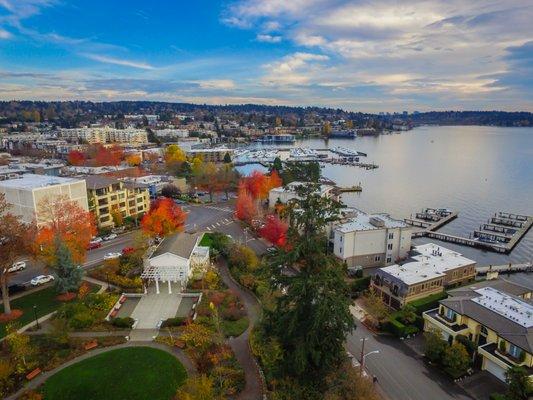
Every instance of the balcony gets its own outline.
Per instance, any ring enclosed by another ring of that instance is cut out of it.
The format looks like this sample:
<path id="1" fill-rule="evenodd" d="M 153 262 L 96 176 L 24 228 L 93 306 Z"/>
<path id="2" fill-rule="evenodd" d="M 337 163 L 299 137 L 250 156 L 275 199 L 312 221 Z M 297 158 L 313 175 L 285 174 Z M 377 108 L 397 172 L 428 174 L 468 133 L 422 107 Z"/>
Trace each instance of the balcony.
<path id="1" fill-rule="evenodd" d="M 429 310 L 423 313 L 423 318 L 426 319 L 434 325 L 445 331 L 454 337 L 459 334 L 467 334 L 468 330 L 468 326 L 464 324 L 459 324 L 454 321 L 450 321 L 443 316 L 439 314 L 439 309 L 437 308 L 435 309 Z"/>
<path id="2" fill-rule="evenodd" d="M 498 347 L 496 343 L 491 342 L 479 347 L 478 352 L 482 355 L 490 359 L 498 364 L 503 367 L 508 368 L 514 366 L 518 366 L 524 364 L 522 362 L 511 355 L 507 353 L 502 353 Z M 533 368 L 529 367 L 525 367 L 530 375 L 533 375 Z"/>

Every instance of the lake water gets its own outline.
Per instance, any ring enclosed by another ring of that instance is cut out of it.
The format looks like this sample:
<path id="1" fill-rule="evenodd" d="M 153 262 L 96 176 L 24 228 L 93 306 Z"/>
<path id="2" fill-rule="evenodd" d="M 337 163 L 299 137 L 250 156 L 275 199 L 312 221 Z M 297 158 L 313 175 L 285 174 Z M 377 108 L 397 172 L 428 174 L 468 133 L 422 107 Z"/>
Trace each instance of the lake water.
<path id="1" fill-rule="evenodd" d="M 361 157 L 361 162 L 373 162 L 379 165 L 378 169 L 368 171 L 357 167 L 334 165 L 326 165 L 323 169 L 323 175 L 333 180 L 341 187 L 362 183 L 363 193 L 351 193 L 343 195 L 343 202 L 367 212 L 385 212 L 402 219 L 426 207 L 449 208 L 459 212 L 459 217 L 444 227 L 440 231 L 465 237 L 496 212 L 501 211 L 533 215 L 533 128 L 510 128 L 467 126 L 440 127 L 424 126 L 400 134 L 382 135 L 375 137 L 361 137 L 354 139 L 309 139 L 296 141 L 294 147 L 329 148 L 341 146 L 367 153 L 368 157 Z M 509 255 L 504 255 L 449 243 L 440 243 L 477 261 L 481 265 L 533 261 L 533 228 L 523 238 Z M 424 243 L 430 240 L 423 238 L 415 240 L 417 244 Z"/>

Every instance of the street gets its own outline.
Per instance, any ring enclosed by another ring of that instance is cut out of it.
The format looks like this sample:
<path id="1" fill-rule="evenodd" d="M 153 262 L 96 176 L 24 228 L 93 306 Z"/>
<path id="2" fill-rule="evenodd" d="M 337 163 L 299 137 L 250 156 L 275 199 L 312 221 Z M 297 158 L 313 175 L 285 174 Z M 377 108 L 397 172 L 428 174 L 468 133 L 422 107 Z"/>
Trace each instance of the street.
<path id="1" fill-rule="evenodd" d="M 234 240 L 240 243 L 245 243 L 259 254 L 263 254 L 268 246 L 262 241 L 253 237 L 251 233 L 245 232 L 238 222 L 233 220 L 233 204 L 225 202 L 213 205 L 183 205 L 182 208 L 187 214 L 187 218 L 185 229 L 193 231 L 219 231 L 226 234 L 231 235 Z M 123 248 L 132 246 L 135 230 L 118 236 L 117 238 L 107 242 L 102 242 L 102 247 L 87 251 L 87 260 L 83 265 L 83 269 L 89 269 L 101 263 L 105 254 L 112 252 L 121 252 Z M 26 269 L 10 275 L 9 284 L 23 284 L 27 283 L 34 277 L 38 275 L 50 273 L 44 269 L 42 265 L 33 260 L 26 258 L 22 258 L 26 263 Z"/>
<path id="2" fill-rule="evenodd" d="M 401 341 L 393 337 L 375 335 L 356 319 L 357 329 L 347 337 L 347 350 L 359 360 L 362 342 L 361 338 L 366 338 L 365 345 L 365 354 L 372 351 L 379 350 L 379 354 L 371 354 L 365 360 L 365 365 L 370 375 L 378 377 L 378 384 L 381 390 L 385 394 L 386 400 L 472 400 L 467 394 L 442 373 L 428 366 L 417 354 Z"/>

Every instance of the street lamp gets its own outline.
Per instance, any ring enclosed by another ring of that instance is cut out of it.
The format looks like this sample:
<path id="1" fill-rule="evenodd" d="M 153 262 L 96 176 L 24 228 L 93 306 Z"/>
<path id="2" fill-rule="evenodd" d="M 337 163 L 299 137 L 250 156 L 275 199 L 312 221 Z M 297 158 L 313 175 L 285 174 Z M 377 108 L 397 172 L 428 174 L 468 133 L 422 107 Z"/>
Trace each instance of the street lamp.
<path id="1" fill-rule="evenodd" d="M 34 316 L 36 324 L 37 329 L 40 329 L 39 320 L 38 322 L 37 313 L 37 307 L 35 304 L 33 307 Z"/>
<path id="2" fill-rule="evenodd" d="M 367 353 L 364 353 L 364 350 L 366 338 L 362 338 L 361 340 L 362 342 L 362 346 L 360 356 L 360 367 L 359 374 L 361 377 L 364 367 L 364 365 L 366 357 L 372 354 L 377 354 L 381 352 L 378 350 L 371 351 Z"/>

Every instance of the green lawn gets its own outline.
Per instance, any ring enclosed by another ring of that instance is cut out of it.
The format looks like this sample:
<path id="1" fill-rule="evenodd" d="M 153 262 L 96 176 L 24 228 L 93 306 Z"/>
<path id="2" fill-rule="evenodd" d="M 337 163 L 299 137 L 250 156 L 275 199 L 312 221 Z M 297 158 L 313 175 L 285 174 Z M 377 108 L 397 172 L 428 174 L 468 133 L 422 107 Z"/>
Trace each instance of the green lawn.
<path id="1" fill-rule="evenodd" d="M 11 309 L 20 309 L 23 311 L 23 315 L 15 321 L 21 327 L 35 320 L 33 309 L 33 305 L 37 305 L 36 312 L 38 318 L 57 310 L 62 303 L 56 300 L 57 293 L 54 287 L 52 286 L 46 288 L 26 295 L 11 301 Z M 6 324 L 0 323 L 0 338 L 4 337 Z M 91 292 L 97 291 L 100 287 L 96 285 L 91 285 Z M 0 307 L 0 311 L 4 312 L 3 303 Z"/>
<path id="2" fill-rule="evenodd" d="M 43 387 L 44 399 L 49 400 L 61 400 L 65 399 L 88 400 L 169 400 L 174 396 L 178 387 L 182 385 L 187 376 L 185 368 L 175 357 L 164 351 L 147 347 L 131 347 L 109 351 L 79 362 L 59 372 L 46 381 Z"/>
<path id="3" fill-rule="evenodd" d="M 199 246 L 211 247 L 213 243 L 213 239 L 211 234 L 209 233 L 204 233 L 201 240 L 199 244 Z"/>
<path id="4" fill-rule="evenodd" d="M 236 337 L 241 335 L 248 327 L 249 321 L 247 317 L 243 317 L 236 321 L 221 320 L 221 329 L 226 337 L 230 337 L 231 336 Z"/>

